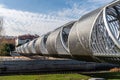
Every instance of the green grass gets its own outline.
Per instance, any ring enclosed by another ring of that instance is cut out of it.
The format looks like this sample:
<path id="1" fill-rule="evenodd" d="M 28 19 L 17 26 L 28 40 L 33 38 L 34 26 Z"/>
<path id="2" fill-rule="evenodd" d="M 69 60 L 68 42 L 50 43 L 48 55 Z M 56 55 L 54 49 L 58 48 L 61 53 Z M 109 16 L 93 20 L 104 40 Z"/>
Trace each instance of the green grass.
<path id="1" fill-rule="evenodd" d="M 90 73 L 82 75 L 80 74 L 75 73 L 77 74 L 74 73 L 70 74 L 37 74 L 31 75 L 33 74 L 25 75 L 27 74 L 23 75 L 14 75 L 4 76 L 0 76 L 0 80 L 88 80 L 88 79 L 93 77 L 96 78 L 105 78 L 107 80 L 120 80 L 120 72 L 111 72 L 113 73 L 109 72 L 106 72 L 102 73 Z"/>
<path id="2" fill-rule="evenodd" d="M 78 74 L 48 74 L 44 75 L 15 75 L 11 76 L 13 75 L 9 76 L 0 76 L 0 80 L 87 80 L 91 77 L 87 76 L 86 76 Z"/>

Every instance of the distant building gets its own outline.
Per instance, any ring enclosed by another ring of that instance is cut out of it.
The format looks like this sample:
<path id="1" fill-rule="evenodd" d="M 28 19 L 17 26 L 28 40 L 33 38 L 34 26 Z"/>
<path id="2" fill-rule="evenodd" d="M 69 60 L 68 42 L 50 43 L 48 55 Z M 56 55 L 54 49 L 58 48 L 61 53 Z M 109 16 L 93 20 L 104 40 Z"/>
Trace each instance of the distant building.
<path id="1" fill-rule="evenodd" d="M 4 43 L 11 44 L 15 45 L 15 38 L 17 37 L 13 36 L 1 36 L 0 38 L 0 42 Z"/>
<path id="2" fill-rule="evenodd" d="M 30 41 L 40 36 L 36 35 L 32 35 L 28 34 L 26 35 L 22 35 L 17 37 L 15 41 L 16 45 L 17 46 L 21 45 Z"/>

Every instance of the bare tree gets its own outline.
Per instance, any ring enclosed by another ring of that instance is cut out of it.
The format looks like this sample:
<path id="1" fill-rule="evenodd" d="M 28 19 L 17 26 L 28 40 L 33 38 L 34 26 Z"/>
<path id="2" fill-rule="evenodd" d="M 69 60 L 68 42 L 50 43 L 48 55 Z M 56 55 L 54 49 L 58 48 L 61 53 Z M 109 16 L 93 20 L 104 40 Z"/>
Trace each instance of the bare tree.
<path id="1" fill-rule="evenodd" d="M 3 18 L 1 16 L 0 21 L 0 36 L 3 36 L 4 32 L 3 23 Z"/>
<path id="2" fill-rule="evenodd" d="M 3 25 L 3 19 L 4 18 L 0 17 L 0 55 L 1 53 L 1 48 L 4 37 L 3 36 L 4 32 Z"/>

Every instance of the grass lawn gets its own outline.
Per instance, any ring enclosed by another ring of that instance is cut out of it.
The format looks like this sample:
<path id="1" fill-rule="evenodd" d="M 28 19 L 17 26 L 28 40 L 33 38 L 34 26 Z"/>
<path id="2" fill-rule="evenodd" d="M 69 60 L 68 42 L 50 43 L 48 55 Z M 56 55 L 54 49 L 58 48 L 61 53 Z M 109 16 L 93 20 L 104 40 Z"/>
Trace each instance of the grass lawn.
<path id="1" fill-rule="evenodd" d="M 82 75 L 80 74 L 75 73 L 77 74 L 74 73 L 70 74 L 37 74 L 31 75 L 33 74 L 25 75 L 14 75 L 4 76 L 0 76 L 0 80 L 88 80 L 88 79 L 93 77 L 96 78 L 105 78 L 107 80 L 120 80 L 120 72 L 115 72 L 109 73 L 111 72 L 108 72 L 104 73 L 90 73 Z"/>
<path id="2" fill-rule="evenodd" d="M 0 80 L 87 80 L 91 77 L 87 76 L 86 76 L 78 74 L 47 74 L 43 75 L 18 75 L 4 76 L 0 76 Z"/>

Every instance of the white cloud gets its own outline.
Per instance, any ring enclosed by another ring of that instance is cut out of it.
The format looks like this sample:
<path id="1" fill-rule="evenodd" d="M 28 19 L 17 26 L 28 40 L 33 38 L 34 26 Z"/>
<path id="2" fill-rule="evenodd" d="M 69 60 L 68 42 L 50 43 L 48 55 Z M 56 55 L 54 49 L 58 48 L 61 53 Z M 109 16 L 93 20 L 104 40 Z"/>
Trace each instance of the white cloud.
<path id="1" fill-rule="evenodd" d="M 2 8 L 0 8 L 0 16 L 3 17 L 4 22 L 3 26 L 5 29 L 6 35 L 16 35 L 27 34 L 31 33 L 29 34 L 44 34 L 55 29 L 56 28 L 66 23 L 67 22 L 71 21 L 71 19 L 62 17 L 58 17 L 44 14 L 36 13 L 29 12 L 25 11 L 20 11 L 12 9 Z"/>
<path id="2" fill-rule="evenodd" d="M 75 19 L 79 19 L 80 17 L 81 16 L 89 12 L 91 10 L 86 10 L 88 9 L 87 6 L 78 4 L 77 3 L 73 3 L 72 8 L 66 8 L 62 10 L 57 12 L 57 14 L 58 16 L 67 17 Z"/>
<path id="3" fill-rule="evenodd" d="M 88 0 L 88 2 L 97 3 L 101 4 L 108 3 L 114 0 Z"/>
<path id="4" fill-rule="evenodd" d="M 4 4 L 0 4 L 0 8 L 5 8 L 6 6 Z"/>
<path id="5" fill-rule="evenodd" d="M 104 5 L 105 4 L 112 1 L 113 0 L 86 0 L 86 2 L 85 3 L 81 2 L 83 3 L 75 3 L 74 1 L 70 0 L 69 1 L 67 4 L 68 4 L 72 7 L 66 8 L 65 8 L 59 11 L 51 12 L 51 14 L 48 14 L 34 13 L 26 11 L 22 11 L 13 9 L 9 9 L 4 5 L 0 4 L 0 17 L 1 15 L 4 19 L 4 26 L 6 33 L 6 35 L 18 35 L 31 33 L 34 34 L 44 34 L 55 29 L 56 28 L 64 24 L 69 21 L 78 19 L 83 15 L 86 13 L 87 13 L 101 6 L 102 5 L 98 5 L 100 4 Z"/>
<path id="6" fill-rule="evenodd" d="M 79 3 L 74 2 L 74 0 L 68 0 L 67 3 L 67 4 L 71 6 L 70 8 L 65 8 L 59 11 L 54 13 L 55 14 L 58 16 L 65 17 L 73 18 L 74 19 L 78 19 L 83 15 L 93 10 L 97 9 L 97 8 L 102 6 L 114 0 L 88 0 L 84 1 L 84 0 L 83 1 L 81 0 L 81 2 Z"/>

